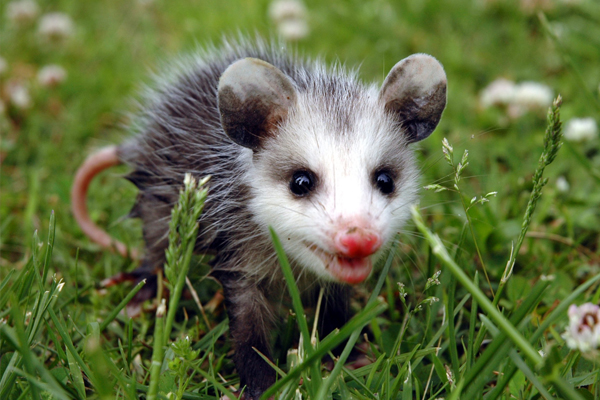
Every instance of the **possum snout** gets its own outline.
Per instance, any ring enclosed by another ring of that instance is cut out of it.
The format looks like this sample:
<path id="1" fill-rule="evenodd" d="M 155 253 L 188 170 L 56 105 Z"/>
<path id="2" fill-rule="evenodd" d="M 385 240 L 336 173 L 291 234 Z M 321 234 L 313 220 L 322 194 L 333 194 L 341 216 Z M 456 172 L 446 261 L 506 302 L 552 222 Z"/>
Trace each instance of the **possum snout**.
<path id="1" fill-rule="evenodd" d="M 363 258 L 373 254 L 382 246 L 382 240 L 380 235 L 371 229 L 354 226 L 336 233 L 334 239 L 334 244 L 337 252 L 341 255 L 348 258 Z"/>

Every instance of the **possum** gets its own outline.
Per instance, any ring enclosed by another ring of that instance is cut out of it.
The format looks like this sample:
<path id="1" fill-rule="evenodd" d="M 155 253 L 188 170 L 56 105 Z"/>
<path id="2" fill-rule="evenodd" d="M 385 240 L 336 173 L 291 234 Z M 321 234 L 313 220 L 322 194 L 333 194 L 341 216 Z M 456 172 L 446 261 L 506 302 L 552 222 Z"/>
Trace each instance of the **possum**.
<path id="1" fill-rule="evenodd" d="M 279 45 L 242 41 L 225 45 L 188 58 L 171 68 L 170 77 L 159 81 L 146 98 L 133 124 L 131 137 L 121 145 L 105 148 L 89 157 L 77 173 L 72 192 L 73 211 L 84 232 L 101 245 L 127 255 L 128 249 L 90 221 L 85 204 L 87 188 L 95 174 L 113 165 L 126 164 L 132 171 L 125 177 L 140 189 L 130 216 L 142 218 L 145 247 L 140 270 L 148 272 L 161 268 L 165 261 L 170 213 L 187 172 L 198 178 L 210 175 L 209 192 L 199 223 L 200 227 L 195 249 L 200 254 L 215 253 L 210 273 L 222 284 L 234 348 L 234 360 L 245 399 L 257 399 L 276 379 L 275 372 L 254 349 L 270 358 L 270 334 L 276 319 L 275 306 L 285 289 L 268 229 L 276 231 L 290 260 L 301 291 L 307 292 L 323 286 L 327 300 L 321 313 L 323 335 L 344 324 L 349 318 L 350 286 L 363 282 L 371 273 L 375 264 L 408 218 L 410 205 L 417 201 L 419 175 L 411 144 L 427 138 L 438 125 L 446 104 L 446 77 L 443 67 L 432 55 L 414 54 L 396 63 L 380 87 L 359 82 L 356 70 L 349 71 L 340 65 L 329 66 L 291 54 Z"/>

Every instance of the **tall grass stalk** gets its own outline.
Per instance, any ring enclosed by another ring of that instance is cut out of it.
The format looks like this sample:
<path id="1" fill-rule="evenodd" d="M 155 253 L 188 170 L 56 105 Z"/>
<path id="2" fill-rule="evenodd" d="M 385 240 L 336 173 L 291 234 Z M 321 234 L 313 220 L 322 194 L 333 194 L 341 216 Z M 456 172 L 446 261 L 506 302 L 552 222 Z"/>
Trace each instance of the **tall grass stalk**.
<path id="1" fill-rule="evenodd" d="M 495 306 L 468 277 L 450 256 L 438 235 L 433 233 L 426 227 L 422 218 L 416 206 L 413 206 L 411 210 L 414 223 L 424 236 L 432 248 L 433 253 L 437 255 L 442 262 L 452 273 L 457 279 L 471 294 L 477 301 L 479 306 L 486 312 L 488 317 L 497 325 L 499 330 L 503 332 L 533 365 L 537 369 L 541 368 L 544 360 L 531 344 L 519 331 Z M 562 392 L 568 394 L 570 399 L 582 399 L 563 378 L 557 375 L 553 375 L 546 377 Z M 459 393 L 464 388 L 460 384 L 450 398 L 459 398 Z"/>
<path id="2" fill-rule="evenodd" d="M 329 376 L 320 389 L 316 398 L 325 398 L 338 375 L 342 372 L 342 369 L 360 334 L 362 327 L 361 327 L 353 331 L 334 367 Z M 387 277 L 394 258 L 396 248 L 398 241 L 394 241 L 395 244 L 391 248 L 387 259 L 376 286 L 374 290 L 371 294 L 367 305 L 375 304 Z"/>
<path id="3" fill-rule="evenodd" d="M 184 181 L 184 186 L 180 192 L 179 200 L 171 212 L 172 217 L 169 226 L 169 245 L 166 251 L 166 262 L 164 270 L 166 277 L 173 286 L 171 291 L 165 325 L 164 346 L 169 340 L 178 303 L 182 293 L 189 268 L 199 228 L 198 219 L 203 209 L 208 190 L 205 186 L 211 177 L 207 177 L 198 181 L 190 174 L 186 174 Z"/>
<path id="4" fill-rule="evenodd" d="M 519 252 L 530 225 L 532 216 L 535 210 L 543 188 L 547 183 L 548 179 L 543 179 L 543 175 L 545 168 L 553 162 L 558 152 L 562 145 L 562 125 L 560 117 L 560 107 L 562 103 L 562 99 L 559 95 L 554 101 L 552 107 L 548 109 L 547 120 L 547 126 L 544 138 L 544 147 L 538 162 L 538 166 L 534 174 L 533 181 L 533 187 L 523 219 L 520 232 L 518 237 L 516 243 L 511 245 L 510 255 L 498 287 L 498 290 L 493 299 L 493 305 L 497 307 L 501 298 L 505 287 L 512 273 L 516 260 L 516 256 Z M 487 330 L 484 324 L 476 336 L 473 352 L 478 351 L 484 339 Z M 475 376 L 472 374 L 467 376 L 467 383 Z"/>
<path id="5" fill-rule="evenodd" d="M 156 318 L 152 363 L 148 395 L 148 399 L 155 399 L 158 394 L 158 386 L 164 355 L 164 347 L 168 344 L 177 308 L 186 280 L 199 228 L 198 219 L 202 211 L 208 190 L 204 187 L 208 181 L 208 177 L 198 181 L 190 174 L 186 174 L 184 181 L 184 187 L 181 189 L 178 202 L 172 210 L 172 216 L 169 227 L 169 245 L 166 252 L 165 274 L 173 286 L 170 294 L 168 311 L 163 298 L 157 311 Z"/>
<path id="6" fill-rule="evenodd" d="M 344 363 L 357 340 L 363 327 L 374 318 L 387 309 L 387 305 L 377 298 L 383 286 L 392 263 L 395 247 L 393 247 L 379 278 L 376 286 L 363 310 L 356 315 L 342 328 L 331 333 L 313 347 L 309 340 L 305 340 L 306 358 L 266 391 L 261 398 L 266 400 L 285 387 L 289 389 L 291 385 L 297 385 L 297 381 L 305 370 L 311 370 L 310 380 L 305 378 L 304 385 L 308 384 L 309 394 L 313 394 L 310 398 L 319 399 L 329 395 L 330 389 L 343 369 Z M 301 334 L 310 339 L 308 327 L 298 288 L 296 284 L 294 275 L 282 245 L 274 230 L 270 228 L 272 239 L 292 300 Z M 348 337 L 350 338 L 330 375 L 325 379 L 321 379 L 320 366 L 321 358 L 330 352 Z"/>
<path id="7" fill-rule="evenodd" d="M 453 170 L 453 185 L 450 187 L 438 184 L 427 185 L 424 189 L 431 190 L 435 190 L 436 192 L 445 191 L 452 191 L 457 193 L 461 201 L 467 222 L 480 263 L 491 292 L 495 294 L 490 280 L 482 253 L 479 246 L 469 211 L 474 205 L 488 202 L 490 197 L 496 196 L 497 192 L 491 192 L 481 196 L 477 200 L 477 196 L 473 197 L 468 205 L 466 201 L 465 197 L 461 189 L 460 183 L 463 172 L 469 164 L 468 157 L 469 155 L 468 150 L 465 150 L 458 165 L 454 161 L 454 148 L 445 137 L 442 141 L 442 150 L 446 161 Z"/>
<path id="8" fill-rule="evenodd" d="M 549 314 L 530 337 L 529 339 L 531 344 L 533 345 L 537 343 L 547 329 L 565 315 L 569 306 L 580 296 L 589 289 L 600 282 L 600 273 L 580 286 L 556 306 L 553 311 Z M 510 382 L 514 375 L 518 370 L 518 366 L 512 365 L 507 368 L 494 389 L 486 395 L 485 400 L 494 400 L 498 398 L 504 389 Z"/>
<path id="9" fill-rule="evenodd" d="M 506 333 L 516 346 L 520 348 L 529 360 L 536 365 L 542 364 L 542 358 L 538 353 L 521 334 L 497 309 L 485 295 L 468 277 L 463 270 L 455 262 L 450 256 L 438 235 L 433 233 L 426 227 L 422 218 L 416 206 L 412 206 L 411 210 L 413 221 L 419 230 L 424 236 L 431 246 L 433 252 L 451 272 L 456 278 L 469 292 L 477 301 L 479 305 L 499 327 L 499 329 Z"/>
<path id="10" fill-rule="evenodd" d="M 512 273 L 516 259 L 516 257 L 520 250 L 525 237 L 531 223 L 532 216 L 535 210 L 543 188 L 548 182 L 547 178 L 543 179 L 543 174 L 546 167 L 552 163 L 556 157 L 559 150 L 562 146 L 562 124 L 560 116 L 560 108 L 562 104 L 562 97 L 559 95 L 554 101 L 547 114 L 547 126 L 544 138 L 544 148 L 538 162 L 538 166 L 534 174 L 533 181 L 533 188 L 527 206 L 521 227 L 520 233 L 517 239 L 515 246 L 511 248 L 511 253 L 499 285 L 498 292 L 494 299 L 494 305 L 497 305 L 507 282 Z"/>
<path id="11" fill-rule="evenodd" d="M 166 306 L 165 301 L 163 298 L 157 309 L 156 314 L 154 337 L 154 344 L 150 372 L 150 381 L 147 399 L 150 400 L 156 400 L 158 393 L 158 387 L 164 355 L 164 338 L 163 336 L 165 331 L 164 327 L 165 323 L 164 318 L 166 311 Z"/>

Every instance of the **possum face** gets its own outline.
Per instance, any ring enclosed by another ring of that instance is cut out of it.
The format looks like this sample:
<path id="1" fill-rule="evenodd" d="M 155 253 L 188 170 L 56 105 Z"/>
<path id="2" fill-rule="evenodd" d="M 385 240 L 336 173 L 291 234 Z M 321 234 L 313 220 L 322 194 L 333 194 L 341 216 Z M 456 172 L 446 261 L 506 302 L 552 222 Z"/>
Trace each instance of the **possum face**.
<path id="1" fill-rule="evenodd" d="M 427 137 L 437 125 L 445 106 L 446 80 L 441 64 L 428 55 L 414 55 L 400 62 L 393 68 L 380 90 L 365 87 L 348 78 L 331 77 L 323 73 L 304 82 L 302 89 L 298 89 L 280 70 L 260 60 L 247 59 L 236 62 L 225 71 L 219 85 L 219 108 L 224 129 L 235 142 L 253 150 L 247 154 L 250 167 L 245 176 L 253 193 L 249 206 L 257 223 L 264 228 L 271 226 L 277 233 L 288 255 L 298 264 L 324 279 L 353 284 L 361 282 L 369 276 L 374 261 L 407 219 L 409 207 L 416 199 L 418 174 L 409 144 Z"/>

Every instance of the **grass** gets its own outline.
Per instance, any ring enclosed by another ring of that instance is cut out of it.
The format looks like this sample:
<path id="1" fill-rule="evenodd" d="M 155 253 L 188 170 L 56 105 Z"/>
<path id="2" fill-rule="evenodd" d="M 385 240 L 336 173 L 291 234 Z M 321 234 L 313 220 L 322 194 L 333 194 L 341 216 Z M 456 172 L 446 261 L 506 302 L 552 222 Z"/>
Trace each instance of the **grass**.
<path id="1" fill-rule="evenodd" d="M 568 349 L 563 338 L 569 305 L 600 301 L 600 202 L 598 138 L 585 142 L 566 142 L 560 152 L 560 122 L 577 116 L 599 119 L 600 5 L 590 0 L 571 5 L 555 0 L 551 9 L 524 9 L 518 0 L 434 2 L 335 0 L 328 2 L 306 1 L 311 33 L 295 45 L 302 54 L 358 65 L 363 80 L 381 82 L 393 64 L 411 52 L 434 54 L 444 65 L 449 81 L 448 107 L 436 132 L 419 147 L 425 189 L 418 209 L 374 278 L 357 288 L 353 304 L 356 314 L 346 326 L 324 338 L 314 337 L 311 329 L 316 309 L 304 309 L 292 279 L 288 280 L 292 311 L 278 332 L 274 355 L 280 378 L 271 391 L 282 398 L 431 399 L 600 399 L 600 371 L 598 355 Z M 174 234 L 193 230 L 193 217 L 174 222 L 173 246 L 165 287 L 170 288 L 170 308 L 128 319 L 121 311 L 138 288 L 124 285 L 98 290 L 96 282 L 134 266 L 132 262 L 103 251 L 85 239 L 69 212 L 69 192 L 74 172 L 91 149 L 121 142 L 141 86 L 169 59 L 239 30 L 268 36 L 276 30 L 267 17 L 268 1 L 186 2 L 180 0 L 140 2 L 58 0 L 38 3 L 42 12 L 62 11 L 74 18 L 75 34 L 63 42 L 49 43 L 37 36 L 35 23 L 18 28 L 7 21 L 5 2 L 0 7 L 0 56 L 8 62 L 8 70 L 0 75 L 0 96 L 6 109 L 0 113 L 0 320 L 0 399 L 155 398 L 213 399 L 234 390 L 239 381 L 233 367 L 224 306 L 209 302 L 220 288 L 205 277 L 209 267 L 186 253 L 190 238 Z M 91 187 L 89 206 L 94 220 L 128 245 L 141 246 L 139 221 L 122 219 L 135 199 L 135 189 L 120 177 L 124 168 L 102 174 Z M 558 117 L 558 103 L 545 121 L 544 110 L 509 119 L 504 108 L 481 108 L 478 93 L 497 77 L 544 83 L 563 98 Z M 47 64 L 61 64 L 69 75 L 63 84 L 49 89 L 36 83 L 35 72 Z M 32 100 L 26 110 L 8 104 L 8 85 L 16 81 L 27 83 Z M 343 364 L 354 343 L 360 343 L 374 363 L 352 371 Z M 331 372 L 321 367 L 321 359 L 346 340 L 346 348 Z M 204 313 L 194 300 L 179 296 L 188 274 Z M 571 187 L 565 192 L 556 182 L 563 176 Z M 284 272 L 285 256 L 273 237 Z"/>

